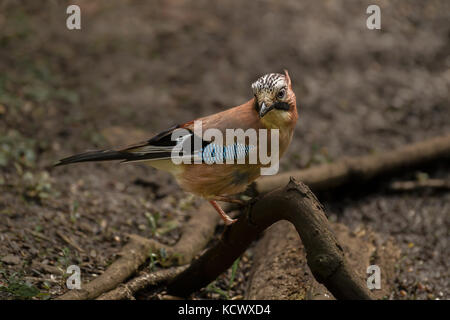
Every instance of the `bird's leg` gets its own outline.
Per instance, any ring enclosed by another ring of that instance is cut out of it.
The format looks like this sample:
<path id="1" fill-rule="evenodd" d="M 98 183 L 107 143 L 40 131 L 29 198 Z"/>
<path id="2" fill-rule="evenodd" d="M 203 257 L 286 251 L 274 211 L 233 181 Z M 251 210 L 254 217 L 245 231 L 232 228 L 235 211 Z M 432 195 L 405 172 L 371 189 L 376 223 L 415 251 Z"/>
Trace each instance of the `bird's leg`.
<path id="1" fill-rule="evenodd" d="M 236 199 L 230 198 L 232 197 L 220 196 L 215 196 L 214 199 L 216 201 L 220 201 L 224 202 L 233 203 L 243 206 L 247 205 L 247 202 L 243 200 Z"/>
<path id="2" fill-rule="evenodd" d="M 211 205 L 214 207 L 221 217 L 224 222 L 227 226 L 232 224 L 237 221 L 237 219 L 233 219 L 228 216 L 221 208 L 217 203 L 216 201 L 212 200 L 210 200 Z"/>

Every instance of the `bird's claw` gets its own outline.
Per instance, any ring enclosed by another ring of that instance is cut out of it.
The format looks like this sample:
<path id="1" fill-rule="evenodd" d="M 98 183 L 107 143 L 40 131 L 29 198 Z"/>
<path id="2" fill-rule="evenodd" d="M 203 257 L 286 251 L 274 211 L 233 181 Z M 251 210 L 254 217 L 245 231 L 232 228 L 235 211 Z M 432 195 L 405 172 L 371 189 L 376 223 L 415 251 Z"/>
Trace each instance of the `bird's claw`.
<path id="1" fill-rule="evenodd" d="M 229 226 L 235 223 L 235 221 L 236 223 L 238 219 L 234 219 L 228 218 L 229 219 L 224 219 L 224 224 L 227 226 Z"/>

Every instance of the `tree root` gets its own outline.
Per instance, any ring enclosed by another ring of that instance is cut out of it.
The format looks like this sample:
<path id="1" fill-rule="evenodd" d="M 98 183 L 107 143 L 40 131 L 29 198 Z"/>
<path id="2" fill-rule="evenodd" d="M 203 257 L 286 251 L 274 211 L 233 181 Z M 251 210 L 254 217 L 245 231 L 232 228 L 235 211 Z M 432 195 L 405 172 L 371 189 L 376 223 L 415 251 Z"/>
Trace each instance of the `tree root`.
<path id="1" fill-rule="evenodd" d="M 208 284 L 228 268 L 267 227 L 280 220 L 288 220 L 294 225 L 305 247 L 308 265 L 317 281 L 325 285 L 330 292 L 338 299 L 372 299 L 372 295 L 361 281 L 353 272 L 345 259 L 343 250 L 330 228 L 322 206 L 306 185 L 291 178 L 290 182 L 285 188 L 273 191 L 260 198 L 235 224 L 225 230 L 219 242 L 200 257 L 192 262 L 190 266 L 171 281 L 167 287 L 167 292 L 172 295 L 185 297 Z"/>
<path id="2" fill-rule="evenodd" d="M 155 286 L 163 285 L 165 284 L 187 268 L 185 265 L 180 267 L 174 267 L 172 268 L 159 270 L 151 273 L 145 272 L 136 277 L 124 284 L 119 285 L 118 287 L 110 291 L 103 294 L 96 299 L 101 300 L 117 300 L 134 299 L 135 294 L 144 289 Z"/>
<path id="3" fill-rule="evenodd" d="M 394 191 L 408 191 L 425 189 L 444 190 L 450 190 L 450 181 L 438 179 L 425 179 L 427 180 L 409 181 L 400 181 L 394 182 L 389 185 L 390 189 Z"/>
<path id="4" fill-rule="evenodd" d="M 333 295 L 322 285 L 315 280 L 307 265 L 305 249 L 293 225 L 286 221 L 280 221 L 269 227 L 254 248 L 252 270 L 248 281 L 245 298 L 255 300 L 327 300 L 334 299 Z M 400 251 L 391 239 L 387 239 L 366 228 L 359 228 L 352 232 L 344 225 L 337 223 L 331 223 L 331 227 L 338 240 L 342 245 L 349 265 L 361 281 L 366 281 L 367 277 L 366 270 L 369 265 L 377 264 L 381 270 L 381 289 L 373 290 L 372 294 L 377 300 L 389 295 L 394 284 L 395 266 L 400 256 Z"/>
<path id="5" fill-rule="evenodd" d="M 315 192 L 337 187 L 347 183 L 360 182 L 366 181 L 380 175 L 415 167 L 437 159 L 450 158 L 450 135 L 447 135 L 408 145 L 393 151 L 387 151 L 372 155 L 343 159 L 334 163 L 321 165 L 306 169 L 300 170 L 290 171 L 273 176 L 268 176 L 262 177 L 255 182 L 256 191 L 260 194 L 273 190 L 275 188 L 284 186 L 289 180 L 291 176 L 298 180 L 302 181 L 306 184 Z"/>
<path id="6" fill-rule="evenodd" d="M 218 222 L 218 216 L 209 204 L 205 203 L 199 207 L 197 212 L 193 214 L 191 219 L 185 224 L 181 237 L 175 246 L 172 247 L 164 245 L 153 240 L 144 238 L 136 235 L 130 235 L 130 241 L 122 250 L 120 254 L 120 258 L 110 265 L 106 271 L 96 278 L 88 283 L 83 285 L 80 290 L 72 290 L 58 297 L 59 300 L 76 300 L 95 299 L 103 293 L 112 290 L 125 281 L 148 259 L 151 252 L 158 252 L 162 249 L 166 251 L 169 263 L 181 265 L 190 263 L 197 253 L 204 248 L 213 235 L 215 227 Z"/>

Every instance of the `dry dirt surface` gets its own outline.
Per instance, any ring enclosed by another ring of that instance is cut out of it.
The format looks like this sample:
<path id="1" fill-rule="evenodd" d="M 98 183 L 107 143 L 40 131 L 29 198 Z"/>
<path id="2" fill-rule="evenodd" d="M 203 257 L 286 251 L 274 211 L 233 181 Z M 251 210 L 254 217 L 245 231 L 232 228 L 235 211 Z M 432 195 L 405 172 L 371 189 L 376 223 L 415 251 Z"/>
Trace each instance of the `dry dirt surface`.
<path id="1" fill-rule="evenodd" d="M 170 176 L 139 164 L 92 163 L 51 169 L 50 165 L 60 158 L 82 151 L 139 141 L 171 126 L 239 104 L 251 98 L 250 83 L 265 73 L 289 70 L 297 97 L 300 116 L 292 146 L 282 162 L 281 171 L 335 161 L 339 157 L 381 152 L 427 138 L 449 133 L 450 45 L 450 1 L 378 1 L 382 14 L 382 30 L 367 30 L 366 23 L 368 1 L 322 1 L 274 0 L 214 2 L 203 0 L 134 1 L 130 0 L 70 1 L 81 5 L 83 29 L 70 31 L 65 26 L 67 1 L 3 1 L 0 9 L 0 299 L 49 299 L 66 292 L 64 271 L 74 263 L 82 268 L 82 281 L 86 282 L 102 273 L 126 242 L 126 234 L 133 233 L 169 244 L 175 243 L 180 234 L 180 228 L 201 201 L 181 191 Z M 402 253 L 395 266 L 394 287 L 385 297 L 392 299 L 449 299 L 449 261 L 450 193 L 431 190 L 393 193 L 388 187 L 390 181 L 380 181 L 338 196 L 333 190 L 318 196 L 327 209 L 330 218 L 355 231 L 364 225 L 385 239 L 393 238 Z M 250 248 L 236 265 L 208 287 L 194 294 L 193 298 L 238 299 L 244 296 L 253 254 Z M 448 162 L 394 178 L 400 180 L 435 178 L 450 179 Z M 164 263 L 159 255 L 143 267 L 151 270 L 162 267 Z"/>

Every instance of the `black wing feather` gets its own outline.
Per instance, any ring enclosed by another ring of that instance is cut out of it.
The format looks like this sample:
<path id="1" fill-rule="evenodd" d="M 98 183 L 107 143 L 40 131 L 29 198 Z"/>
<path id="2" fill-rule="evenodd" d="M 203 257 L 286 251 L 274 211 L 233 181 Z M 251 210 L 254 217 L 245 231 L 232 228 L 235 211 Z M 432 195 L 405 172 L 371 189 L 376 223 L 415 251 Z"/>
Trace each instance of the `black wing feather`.
<path id="1" fill-rule="evenodd" d="M 121 149 L 104 150 L 90 151 L 65 158 L 60 160 L 55 166 L 65 165 L 73 163 L 95 161 L 99 161 L 122 160 L 123 162 L 127 162 L 147 160 L 168 159 L 172 156 L 172 150 L 180 142 L 178 141 L 172 140 L 172 133 L 176 130 L 180 128 L 180 126 L 176 125 L 164 131 L 144 142 L 140 143 Z M 190 155 L 194 155 L 196 151 L 194 148 L 194 143 L 191 143 L 191 151 Z M 190 137 L 194 139 L 202 139 L 193 135 L 192 131 L 188 130 Z M 200 146 L 204 147 L 210 143 L 209 141 L 202 141 Z"/>

